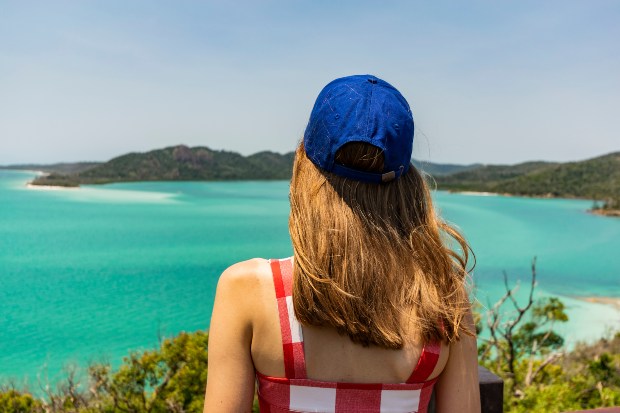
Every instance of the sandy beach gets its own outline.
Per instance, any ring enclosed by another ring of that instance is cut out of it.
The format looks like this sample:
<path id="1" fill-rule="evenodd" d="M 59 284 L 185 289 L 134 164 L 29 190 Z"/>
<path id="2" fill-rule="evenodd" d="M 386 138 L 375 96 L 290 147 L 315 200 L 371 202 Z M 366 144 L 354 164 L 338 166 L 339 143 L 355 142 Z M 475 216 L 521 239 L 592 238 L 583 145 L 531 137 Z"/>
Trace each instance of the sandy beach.
<path id="1" fill-rule="evenodd" d="M 569 318 L 568 323 L 560 323 L 555 326 L 556 331 L 566 339 L 565 343 L 568 349 L 580 342 L 590 343 L 620 331 L 620 298 L 616 297 L 592 296 L 560 296 L 561 301 L 566 305 L 566 312 Z"/>
<path id="2" fill-rule="evenodd" d="M 27 186 L 26 187 L 30 189 L 41 190 L 76 190 L 81 189 L 78 187 L 71 187 L 59 186 L 39 185 L 34 185 L 30 183 L 29 183 L 25 185 Z"/>
<path id="3" fill-rule="evenodd" d="M 620 298 L 612 297 L 605 297 L 597 296 L 583 297 L 575 296 L 573 298 L 587 302 L 592 303 L 608 305 L 613 307 L 618 310 L 620 310 Z"/>
<path id="4" fill-rule="evenodd" d="M 467 191 L 452 191 L 450 192 L 463 195 L 474 196 L 495 196 L 500 195 L 500 194 L 492 192 L 487 192 Z"/>
<path id="5" fill-rule="evenodd" d="M 592 214 L 605 216 L 612 217 L 620 217 L 620 210 L 614 209 L 591 209 L 587 212 L 593 213 Z"/>

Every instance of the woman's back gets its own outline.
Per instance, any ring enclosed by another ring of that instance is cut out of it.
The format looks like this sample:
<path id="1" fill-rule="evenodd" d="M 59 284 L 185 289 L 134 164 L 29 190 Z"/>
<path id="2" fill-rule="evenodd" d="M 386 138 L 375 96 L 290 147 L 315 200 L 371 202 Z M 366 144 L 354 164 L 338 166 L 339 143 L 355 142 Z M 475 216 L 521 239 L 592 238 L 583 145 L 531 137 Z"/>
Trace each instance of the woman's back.
<path id="1" fill-rule="evenodd" d="M 258 398 L 261 412 L 269 413 L 280 412 L 320 411 L 384 413 L 426 412 L 435 382 L 447 359 L 446 355 L 441 356 L 441 344 L 436 342 L 420 346 L 416 360 L 412 364 L 406 357 L 412 353 L 407 347 L 399 351 L 387 350 L 372 346 L 360 347 L 330 328 L 303 328 L 297 321 L 293 311 L 289 311 L 292 300 L 292 258 L 270 261 L 271 275 L 280 327 L 281 348 L 279 354 L 276 350 L 268 360 L 281 357 L 285 374 L 272 376 L 261 372 L 257 367 Z M 403 376 L 402 369 L 408 365 L 413 366 Z M 274 337 L 267 337 L 269 347 L 274 341 Z M 416 343 L 412 342 L 411 349 L 416 350 Z M 257 357 L 253 356 L 256 365 Z M 308 363 L 307 356 L 312 359 Z"/>
<path id="2" fill-rule="evenodd" d="M 354 343 L 346 336 L 338 334 L 335 329 L 328 327 L 302 326 L 305 358 L 308 378 L 323 381 L 361 383 L 404 383 L 411 375 L 419 360 L 424 344 L 416 336 L 416 332 L 403 327 L 406 344 L 399 350 L 384 349 L 376 346 L 365 347 Z M 256 330 L 253 336 L 252 357 L 256 370 L 265 376 L 285 377 L 280 321 L 271 266 L 268 260 L 253 260 L 247 264 L 256 267 L 256 272 L 259 279 L 259 289 L 255 297 L 260 299 L 261 309 L 256 312 Z M 439 359 L 434 370 L 427 379 L 433 379 L 440 374 L 448 358 L 450 348 L 442 342 Z M 290 260 L 283 260 L 283 266 L 290 266 Z"/>
<path id="3" fill-rule="evenodd" d="M 260 385 L 261 380 L 287 377 L 281 324 L 271 266 L 269 260 L 254 259 L 233 265 L 225 271 L 219 282 L 211 325 L 209 349 L 209 378 L 206 397 L 205 412 L 244 412 L 252 401 L 256 378 Z M 366 347 L 354 343 L 329 328 L 303 327 L 307 377 L 314 381 L 345 383 L 375 383 L 391 384 L 405 383 L 419 363 L 423 345 L 415 340 L 415 332 L 410 332 L 414 338 L 400 350 L 386 350 L 374 346 Z M 465 337 L 450 346 L 440 343 L 439 354 L 432 372 L 428 373 L 426 381 L 432 384 L 436 390 L 437 412 L 479 412 L 476 338 Z M 296 411 L 321 412 L 357 412 L 363 410 L 353 404 L 349 410 L 341 405 L 338 410 L 322 409 L 300 409 Z M 412 410 L 372 410 L 368 411 L 425 412 L 427 405 L 411 404 L 405 397 L 405 402 Z M 283 412 L 290 411 L 282 407 L 272 406 L 260 412 Z M 313 406 L 321 406 L 324 401 L 319 394 L 313 393 Z M 357 394 L 357 400 L 365 400 L 369 390 Z M 290 397 L 280 401 L 289 407 Z"/>
<path id="4" fill-rule="evenodd" d="M 234 412 L 249 409 L 256 379 L 263 412 L 311 411 L 320 412 L 425 412 L 434 385 L 438 412 L 473 412 L 479 409 L 475 337 L 466 285 L 469 246 L 460 234 L 436 215 L 428 188 L 421 174 L 410 164 L 413 135 L 413 118 L 407 102 L 395 88 L 374 76 L 353 76 L 332 81 L 318 96 L 302 141 L 296 151 L 291 182 L 289 227 L 295 259 L 269 261 L 257 259 L 235 264 L 223 273 L 218 285 L 211 324 L 209 351 L 209 373 L 205 411 Z"/>

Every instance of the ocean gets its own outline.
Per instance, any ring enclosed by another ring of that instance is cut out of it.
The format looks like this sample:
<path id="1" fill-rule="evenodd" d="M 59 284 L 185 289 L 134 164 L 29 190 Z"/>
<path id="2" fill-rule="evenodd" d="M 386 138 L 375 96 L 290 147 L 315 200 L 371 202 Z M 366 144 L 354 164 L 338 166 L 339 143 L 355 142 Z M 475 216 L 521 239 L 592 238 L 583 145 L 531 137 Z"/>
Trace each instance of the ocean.
<path id="1" fill-rule="evenodd" d="M 288 230 L 288 182 L 156 182 L 124 183 L 59 190 L 27 188 L 26 183 L 36 175 L 32 171 L 0 171 L 0 382 L 9 380 L 34 387 L 41 383 L 54 382 L 68 366 L 106 360 L 117 366 L 130 351 L 154 348 L 163 337 L 208 328 L 218 276 L 229 264 L 254 257 L 284 257 L 292 254 Z M 620 328 L 620 311 L 609 305 L 586 302 L 575 297 L 620 297 L 620 219 L 587 214 L 592 201 L 453 194 L 439 191 L 434 194 L 435 204 L 445 219 L 459 227 L 470 241 L 478 262 L 473 272 L 476 295 L 484 309 L 504 292 L 502 273 L 506 273 L 512 286 L 520 282 L 519 295 L 527 293 L 532 258 L 537 256 L 537 296 L 558 295 L 567 305 L 570 321 L 559 329 L 571 344 L 578 340 L 592 340 Z"/>

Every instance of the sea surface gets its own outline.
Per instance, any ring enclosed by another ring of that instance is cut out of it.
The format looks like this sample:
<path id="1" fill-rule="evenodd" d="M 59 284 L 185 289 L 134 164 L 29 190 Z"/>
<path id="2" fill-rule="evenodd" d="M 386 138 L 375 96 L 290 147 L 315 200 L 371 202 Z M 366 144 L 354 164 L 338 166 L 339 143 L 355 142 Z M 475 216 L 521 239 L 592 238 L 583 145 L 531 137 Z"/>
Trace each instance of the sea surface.
<path id="1" fill-rule="evenodd" d="M 35 176 L 36 172 L 0 171 L 0 382 L 9 380 L 34 387 L 62 378 L 64 369 L 72 365 L 86 366 L 90 361 L 108 361 L 117 366 L 130 351 L 153 348 L 161 338 L 208 327 L 218 275 L 229 265 L 253 257 L 284 257 L 292 254 L 287 228 L 288 204 L 288 182 L 158 182 L 128 183 L 57 190 L 28 188 L 25 184 Z M 557 295 L 567 304 L 570 320 L 561 330 L 569 341 L 592 340 L 612 330 L 620 330 L 620 312 L 609 305 L 587 303 L 574 298 L 588 296 L 620 297 L 620 220 L 587 214 L 592 201 L 469 195 L 435 192 L 435 204 L 445 218 L 463 231 L 476 254 L 477 264 L 473 274 L 477 296 L 484 309 L 504 293 L 503 272 L 507 274 L 511 286 L 520 283 L 519 293 L 522 297 L 528 292 L 531 259 L 537 256 L 538 296 Z"/>

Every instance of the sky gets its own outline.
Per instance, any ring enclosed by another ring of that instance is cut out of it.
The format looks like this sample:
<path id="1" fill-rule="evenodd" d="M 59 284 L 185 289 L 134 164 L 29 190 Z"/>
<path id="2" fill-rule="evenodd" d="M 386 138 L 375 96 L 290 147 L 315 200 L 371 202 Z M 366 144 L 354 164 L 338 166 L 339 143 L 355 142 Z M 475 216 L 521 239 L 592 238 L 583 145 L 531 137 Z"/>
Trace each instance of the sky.
<path id="1" fill-rule="evenodd" d="M 415 119 L 414 157 L 440 163 L 515 163 L 531 160 L 566 161 L 581 160 L 620 150 L 620 1 L 349 1 L 303 0 L 167 1 L 113 0 L 87 1 L 0 1 L 0 164 L 104 161 L 129 152 L 140 152 L 181 144 L 236 151 L 246 155 L 265 150 L 284 153 L 293 150 L 303 134 L 313 102 L 323 86 L 335 78 L 353 74 L 374 74 L 396 86 L 410 103 Z"/>

